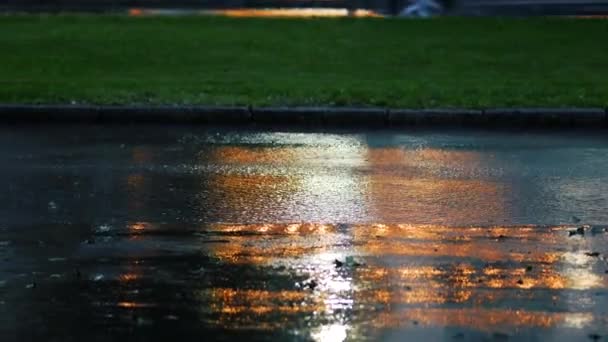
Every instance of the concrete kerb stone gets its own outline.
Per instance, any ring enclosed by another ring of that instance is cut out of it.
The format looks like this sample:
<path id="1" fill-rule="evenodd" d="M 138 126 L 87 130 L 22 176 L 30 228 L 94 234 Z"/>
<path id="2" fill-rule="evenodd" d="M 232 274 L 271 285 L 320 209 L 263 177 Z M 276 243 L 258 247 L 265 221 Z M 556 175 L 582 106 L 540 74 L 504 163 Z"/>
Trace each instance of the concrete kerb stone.
<path id="1" fill-rule="evenodd" d="M 0 122 L 11 123 L 17 123 L 21 122 L 42 124 L 55 123 L 96 123 L 99 119 L 101 111 L 96 107 L 92 106 L 72 105 L 68 106 L 62 105 L 9 105 L 0 105 Z"/>
<path id="2" fill-rule="evenodd" d="M 195 123 L 208 124 L 232 124 L 236 125 L 247 124 L 251 123 L 251 110 L 247 107 L 208 107 L 186 106 L 164 106 L 160 107 L 128 106 L 123 107 L 119 106 L 112 107 L 102 107 L 100 121 L 102 123 L 164 123 L 187 124 Z"/>
<path id="3" fill-rule="evenodd" d="M 123 107 L 119 106 L 105 106 L 100 108 L 101 113 L 99 122 L 108 124 L 119 123 L 166 123 L 169 118 L 168 116 L 170 109 L 157 107 L 153 108 L 145 108 L 134 106 L 127 106 Z M 174 113 L 175 116 L 174 121 L 180 121 L 186 119 L 183 109 L 181 113 Z"/>
<path id="4" fill-rule="evenodd" d="M 201 121 L 201 122 L 206 123 L 232 124 L 237 125 L 252 124 L 252 112 L 250 106 L 235 106 L 231 107 L 225 106 L 217 106 L 215 107 L 194 107 L 194 111 Z"/>
<path id="5" fill-rule="evenodd" d="M 329 107 L 324 108 L 319 108 L 317 109 L 323 113 L 323 123 L 330 126 L 350 126 L 354 125 L 371 126 L 387 126 L 389 122 L 388 110 L 384 108 L 351 108 Z"/>
<path id="6" fill-rule="evenodd" d="M 319 125 L 323 123 L 325 110 L 322 108 L 287 107 L 286 107 L 252 107 L 252 119 L 254 123 L 265 124 L 302 124 Z"/>
<path id="7" fill-rule="evenodd" d="M 455 125 L 459 126 L 470 125 L 477 125 L 486 124 L 485 119 L 481 110 L 465 109 L 390 109 L 388 112 L 390 126 L 417 125 Z"/>
<path id="8" fill-rule="evenodd" d="M 0 122 L 11 123 L 37 123 L 41 124 L 58 123 L 104 123 L 108 124 L 119 123 L 165 123 L 186 124 L 190 123 L 225 124 L 249 124 L 251 120 L 251 113 L 248 107 L 179 106 L 105 106 L 83 105 L 0 105 Z"/>
<path id="9" fill-rule="evenodd" d="M 0 104 L 0 123 L 29 123 L 42 124 L 65 123 L 160 123 L 187 124 L 217 124 L 246 125 L 254 123 L 335 126 L 381 126 L 426 125 L 439 126 L 443 125 L 500 127 L 507 126 L 577 127 L 604 128 L 608 127 L 608 108 L 501 108 L 480 110 L 466 109 L 405 109 L 321 107 L 254 107 L 188 106 L 148 106 L 144 105 L 124 106 L 68 105 L 38 105 Z"/>
<path id="10" fill-rule="evenodd" d="M 382 108 L 365 108 L 321 107 L 255 107 L 251 109 L 254 123 L 269 124 L 294 124 L 323 125 L 334 126 L 338 125 L 345 126 L 360 125 L 385 126 L 388 122 L 388 114 L 386 109 Z"/>
<path id="11" fill-rule="evenodd" d="M 606 125 L 606 110 L 599 108 L 499 108 L 495 109 L 487 109 L 482 112 L 489 124 L 494 125 L 540 126 L 544 126 L 548 127 L 555 126 L 592 126 L 601 127 Z"/>

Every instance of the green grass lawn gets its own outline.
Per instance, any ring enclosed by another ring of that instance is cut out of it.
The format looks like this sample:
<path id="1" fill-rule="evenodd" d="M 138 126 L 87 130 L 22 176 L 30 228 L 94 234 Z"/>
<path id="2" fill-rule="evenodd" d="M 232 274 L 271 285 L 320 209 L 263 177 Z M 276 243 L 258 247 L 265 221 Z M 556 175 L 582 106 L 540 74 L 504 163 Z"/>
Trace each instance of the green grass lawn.
<path id="1" fill-rule="evenodd" d="M 447 18 L 428 20 L 370 19 L 241 19 L 214 17 L 144 17 L 65 15 L 59 16 L 9 16 L 0 16 L 0 103 L 92 103 L 115 104 L 148 103 L 163 104 L 344 105 L 363 105 L 409 107 L 566 106 L 608 106 L 608 20 L 544 19 Z"/>

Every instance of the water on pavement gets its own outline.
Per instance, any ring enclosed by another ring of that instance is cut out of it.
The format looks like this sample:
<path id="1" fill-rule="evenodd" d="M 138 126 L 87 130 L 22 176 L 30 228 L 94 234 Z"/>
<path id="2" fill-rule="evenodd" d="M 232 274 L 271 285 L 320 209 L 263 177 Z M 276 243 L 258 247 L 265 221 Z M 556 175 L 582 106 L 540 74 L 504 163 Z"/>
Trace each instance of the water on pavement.
<path id="1" fill-rule="evenodd" d="M 543 341 L 598 340 L 608 335 L 608 139 L 603 134 L 459 131 L 298 132 L 264 131 L 237 132 L 224 129 L 150 126 L 64 127 L 1 127 L 0 210 L 0 335 L 3 341 L 20 340 L 78 341 L 139 340 L 261 339 L 330 341 L 355 340 L 520 340 Z"/>

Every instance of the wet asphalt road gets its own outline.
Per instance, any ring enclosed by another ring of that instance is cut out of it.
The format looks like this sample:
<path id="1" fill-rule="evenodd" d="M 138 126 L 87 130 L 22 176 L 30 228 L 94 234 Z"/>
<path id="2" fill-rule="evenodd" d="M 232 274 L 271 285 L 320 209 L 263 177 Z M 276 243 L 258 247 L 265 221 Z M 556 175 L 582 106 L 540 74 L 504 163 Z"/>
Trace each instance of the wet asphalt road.
<path id="1" fill-rule="evenodd" d="M 5 126 L 0 128 L 0 204 L 0 337 L 2 341 L 146 341 L 223 339 L 340 341 L 345 340 L 438 340 L 539 341 L 608 340 L 608 138 L 604 133 L 522 133 L 463 131 L 430 131 L 349 133 L 239 132 L 215 128 L 108 126 L 39 127 Z"/>

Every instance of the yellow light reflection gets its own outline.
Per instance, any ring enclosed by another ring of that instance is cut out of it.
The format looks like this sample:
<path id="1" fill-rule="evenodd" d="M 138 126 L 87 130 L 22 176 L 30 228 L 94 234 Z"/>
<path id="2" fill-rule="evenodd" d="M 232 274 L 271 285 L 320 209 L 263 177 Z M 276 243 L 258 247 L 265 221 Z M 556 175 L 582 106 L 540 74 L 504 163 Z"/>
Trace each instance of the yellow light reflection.
<path id="1" fill-rule="evenodd" d="M 308 224 L 259 224 L 241 225 L 219 224 L 208 226 L 214 231 L 234 234 L 239 233 L 244 235 L 233 237 L 230 244 L 226 244 L 206 246 L 213 255 L 225 262 L 236 264 L 269 264 L 278 259 L 292 258 L 303 258 L 308 255 L 317 253 L 317 257 L 331 248 L 331 242 L 336 233 L 336 225 L 306 223 Z M 269 243 L 269 236 L 290 236 L 289 243 Z M 318 244 L 311 245 L 308 240 L 310 235 L 318 236 Z"/>
<path id="2" fill-rule="evenodd" d="M 343 17 L 347 16 L 360 18 L 363 17 L 382 17 L 384 16 L 374 11 L 363 9 L 350 10 L 345 8 L 270 8 L 262 9 L 242 8 L 214 10 L 202 10 L 198 11 L 192 10 L 162 10 L 152 9 L 132 8 L 127 11 L 129 16 L 138 17 L 138 16 L 179 15 L 191 15 L 195 14 L 204 15 L 215 15 L 233 17 L 279 17 L 297 18 L 334 17 Z"/>
<path id="3" fill-rule="evenodd" d="M 220 319 L 230 321 L 235 320 L 237 315 L 243 315 L 241 323 L 255 325 L 255 321 L 250 321 L 251 317 L 244 314 L 251 314 L 255 316 L 261 316 L 275 312 L 286 313 L 297 313 L 301 312 L 310 313 L 324 309 L 320 302 L 307 302 L 303 304 L 310 296 L 306 292 L 298 291 L 275 291 L 253 290 L 226 288 L 215 288 L 208 291 L 203 291 L 198 295 L 212 302 L 208 308 L 212 311 L 226 316 Z"/>
<path id="4" fill-rule="evenodd" d="M 209 174 L 209 188 L 213 190 L 206 200 L 224 208 L 223 212 L 242 213 L 244 221 L 252 219 L 246 212 L 264 213 L 265 219 L 287 216 L 293 221 L 317 222 L 338 221 L 366 216 L 365 184 L 360 175 L 350 171 L 350 167 L 363 167 L 367 165 L 365 159 L 366 148 L 362 145 L 357 137 L 333 135 L 318 135 L 313 148 L 287 144 L 271 147 L 223 146 L 213 149 L 210 154 L 205 154 L 204 162 L 231 166 L 227 171 Z M 338 173 L 326 171 L 327 166 L 337 167 L 343 165 L 349 166 L 340 169 Z M 308 171 L 311 167 L 319 170 Z M 324 144 L 330 145 L 329 149 Z"/>
<path id="5" fill-rule="evenodd" d="M 606 287 L 606 280 L 593 273 L 594 260 L 583 254 L 565 252 L 564 245 L 579 251 L 585 243 L 568 237 L 569 226 L 544 227 L 532 226 L 504 227 L 454 227 L 450 222 L 502 221 L 509 213 L 510 189 L 502 183 L 468 176 L 466 171 L 492 161 L 481 153 L 432 149 L 368 149 L 350 142 L 334 150 L 323 148 L 304 149 L 290 145 L 269 148 L 221 147 L 211 156 L 211 162 L 232 164 L 228 172 L 210 175 L 211 188 L 220 190 L 214 199 L 234 211 L 261 203 L 284 209 L 287 214 L 311 209 L 302 220 L 309 222 L 325 222 L 336 217 L 332 207 L 363 214 L 346 217 L 368 224 L 348 225 L 294 222 L 282 224 L 218 224 L 205 227 L 219 234 L 230 234 L 232 243 L 201 246 L 225 264 L 244 264 L 258 268 L 284 266 L 294 273 L 308 277 L 311 285 L 292 290 L 265 291 L 238 289 L 218 289 L 200 295 L 210 302 L 209 309 L 219 314 L 218 324 L 246 326 L 262 326 L 273 323 L 277 313 L 308 315 L 325 321 L 311 333 L 315 340 L 341 340 L 359 329 L 356 324 L 345 325 L 333 316 L 336 312 L 357 307 L 381 307 L 372 324 L 382 327 L 396 327 L 413 320 L 431 326 L 455 326 L 488 331 L 498 326 L 521 327 L 582 327 L 592 323 L 595 316 L 568 308 L 568 313 L 527 310 L 525 303 L 549 291 L 560 305 L 569 305 L 563 290 L 581 290 Z M 343 164 L 360 172 L 342 172 L 339 177 L 327 172 L 283 172 L 293 167 L 326 167 L 325 162 L 342 169 Z M 403 224 L 405 212 L 431 224 Z M 523 309 L 517 310 L 487 308 L 510 301 Z M 346 265 L 347 256 L 359 256 L 370 264 Z M 446 219 L 447 223 L 437 222 L 439 217 Z"/>
<path id="6" fill-rule="evenodd" d="M 147 222 L 132 222 L 127 225 L 128 229 L 132 231 L 138 231 L 140 232 L 149 229 L 151 226 L 151 224 Z"/>
<path id="7" fill-rule="evenodd" d="M 212 11 L 211 14 L 222 15 L 232 17 L 298 17 L 302 18 L 313 17 L 343 17 L 347 16 L 360 17 L 382 17 L 379 14 L 368 10 L 359 9 L 352 11 L 342 8 L 287 8 L 283 9 L 235 9 Z"/>
<path id="8" fill-rule="evenodd" d="M 217 289 L 207 296 L 211 300 L 210 310 L 221 314 L 218 324 L 234 324 L 235 318 L 242 326 L 256 326 L 277 314 L 332 315 L 338 310 L 360 306 L 382 306 L 386 309 L 372 323 L 384 328 L 400 326 L 405 321 L 418 321 L 421 325 L 438 326 L 458 326 L 485 331 L 497 326 L 522 327 L 550 327 L 554 326 L 583 327 L 593 323 L 593 314 L 574 312 L 568 313 L 484 308 L 507 301 L 525 301 L 535 299 L 536 293 L 527 289 L 585 289 L 606 286 L 603 281 L 585 269 L 595 260 L 581 253 L 568 254 L 559 248 L 569 241 L 567 231 L 572 227 L 507 227 L 485 228 L 476 227 L 456 228 L 428 225 L 381 224 L 352 226 L 346 232 L 333 225 L 292 223 L 288 224 L 214 225 L 212 229 L 221 232 L 236 232 L 247 233 L 241 243 L 218 247 L 213 253 L 229 263 L 246 263 L 256 265 L 271 265 L 286 262 L 312 274 L 316 284 L 313 288 L 304 287 L 293 291 L 282 290 L 268 291 L 233 289 Z M 346 256 L 353 254 L 380 259 L 393 255 L 399 255 L 404 265 L 370 264 L 351 269 L 345 265 L 335 266 L 334 260 L 345 260 Z M 344 330 L 338 330 L 339 322 L 329 320 L 311 333 L 320 340 L 325 336 L 344 335 Z M 349 249 L 336 248 L 335 243 L 342 233 L 352 237 Z M 465 308 L 419 308 L 419 306 L 465 304 Z M 433 260 L 447 256 L 461 262 L 437 265 Z M 407 251 L 414 241 L 433 252 Z M 418 305 L 404 312 L 398 309 L 399 305 Z M 281 243 L 267 243 L 270 237 L 283 239 Z M 524 292 L 493 291 L 497 289 L 526 291 Z M 466 262 L 461 260 L 482 260 L 486 263 Z M 553 301 L 565 300 L 557 293 Z M 348 325 L 347 329 L 359 329 L 356 325 Z"/>
<path id="9" fill-rule="evenodd" d="M 582 327 L 588 324 L 593 318 L 592 314 L 578 313 L 570 313 L 538 312 L 521 310 L 472 308 L 451 309 L 439 308 L 428 308 L 420 309 L 417 308 L 399 312 L 382 313 L 375 323 L 382 327 L 398 327 L 415 320 L 424 326 L 456 326 L 473 328 L 482 331 L 493 331 L 497 326 L 514 328 L 525 327 L 547 328 L 575 323 Z"/>
<path id="10" fill-rule="evenodd" d="M 407 216 L 430 223 L 449 222 L 500 222 L 505 216 L 509 189 L 499 182 L 486 180 L 482 177 L 471 177 L 468 173 L 479 168 L 491 161 L 487 155 L 479 152 L 428 148 L 413 149 L 397 148 L 368 149 L 367 156 L 369 164 L 379 171 L 370 174 L 368 182 L 370 206 L 376 220 L 382 222 L 401 222 L 409 220 Z"/>
<path id="11" fill-rule="evenodd" d="M 137 280 L 139 277 L 139 275 L 134 273 L 124 273 L 126 274 L 121 274 L 119 277 L 119 281 L 124 282 L 131 282 Z"/>
<path id="12" fill-rule="evenodd" d="M 139 308 L 147 308 L 156 306 L 155 304 L 151 303 L 145 303 L 130 301 L 124 301 L 116 303 L 117 307 L 130 309 Z"/>

